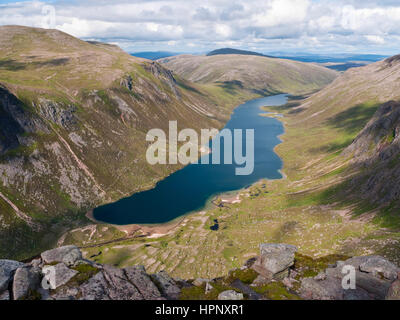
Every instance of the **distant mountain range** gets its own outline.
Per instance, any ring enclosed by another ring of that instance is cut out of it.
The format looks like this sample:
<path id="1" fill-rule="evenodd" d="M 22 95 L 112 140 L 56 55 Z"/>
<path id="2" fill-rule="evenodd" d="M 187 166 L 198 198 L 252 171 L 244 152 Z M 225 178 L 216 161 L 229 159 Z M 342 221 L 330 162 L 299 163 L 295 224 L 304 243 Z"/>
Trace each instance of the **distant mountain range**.
<path id="1" fill-rule="evenodd" d="M 179 53 L 170 52 L 166 51 L 150 51 L 146 52 L 141 52 L 131 53 L 131 55 L 136 57 L 143 58 L 151 60 L 156 60 L 168 57 L 173 56 L 179 55 Z"/>
<path id="2" fill-rule="evenodd" d="M 351 61 L 355 61 L 376 62 L 382 60 L 388 57 L 384 55 L 366 54 L 326 54 L 322 55 L 318 54 L 302 53 L 295 54 L 275 53 L 274 56 L 285 59 L 289 59 L 304 62 L 308 62 L 325 63 L 334 62 L 338 63 L 341 62 L 343 63 Z"/>

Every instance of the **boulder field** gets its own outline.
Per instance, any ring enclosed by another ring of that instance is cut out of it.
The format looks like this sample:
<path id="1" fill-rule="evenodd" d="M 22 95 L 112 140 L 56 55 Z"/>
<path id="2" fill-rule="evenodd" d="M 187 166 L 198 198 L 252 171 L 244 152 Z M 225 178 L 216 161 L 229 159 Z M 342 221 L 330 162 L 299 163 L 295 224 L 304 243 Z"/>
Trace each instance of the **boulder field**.
<path id="1" fill-rule="evenodd" d="M 270 300 L 281 299 L 330 300 L 400 300 L 400 268 L 394 264 L 380 256 L 345 257 L 336 255 L 315 259 L 299 254 L 297 247 L 287 244 L 260 244 L 260 256 L 249 259 L 242 268 L 232 270 L 224 277 L 213 279 L 199 279 L 185 280 L 174 278 L 164 272 L 149 275 L 143 266 L 138 266 L 123 268 L 98 264 L 83 258 L 80 249 L 74 245 L 57 248 L 44 252 L 37 258 L 27 263 L 8 260 L 0 260 L 0 300 L 199 300 Z"/>

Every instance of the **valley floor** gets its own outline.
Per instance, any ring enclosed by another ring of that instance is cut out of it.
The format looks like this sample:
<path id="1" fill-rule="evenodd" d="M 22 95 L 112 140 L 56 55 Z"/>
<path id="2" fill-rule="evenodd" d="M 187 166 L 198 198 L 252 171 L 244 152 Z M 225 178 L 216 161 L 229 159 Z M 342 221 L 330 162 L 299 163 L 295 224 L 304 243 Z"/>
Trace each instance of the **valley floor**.
<path id="1" fill-rule="evenodd" d="M 326 120 L 319 114 L 312 115 L 316 124 L 310 125 L 309 119 L 296 114 L 297 102 L 294 97 L 286 106 L 268 110 L 281 113 L 287 130 L 282 143 L 276 150 L 283 160 L 286 179 L 273 181 L 261 181 L 248 189 L 239 192 L 240 202 L 226 203 L 223 207 L 210 209 L 185 217 L 164 235 L 157 232 L 149 237 L 149 230 L 134 229 L 128 234 L 113 226 L 101 224 L 74 230 L 63 236 L 58 245 L 75 244 L 81 246 L 86 257 L 99 262 L 123 267 L 135 265 L 144 265 L 149 273 L 166 270 L 175 277 L 185 278 L 213 278 L 227 273 L 230 269 L 242 266 L 244 262 L 258 254 L 259 243 L 287 243 L 298 246 L 300 253 L 315 257 L 321 257 L 331 254 L 358 255 L 379 254 L 398 264 L 400 263 L 400 220 L 395 211 L 371 206 L 368 201 L 344 196 L 346 185 L 357 173 L 342 152 L 354 139 L 377 108 L 375 104 L 365 104 L 361 113 L 366 116 L 353 115 L 354 122 L 343 126 L 331 120 L 340 117 L 340 112 Z M 218 230 L 210 230 L 217 218 L 219 225 Z"/>

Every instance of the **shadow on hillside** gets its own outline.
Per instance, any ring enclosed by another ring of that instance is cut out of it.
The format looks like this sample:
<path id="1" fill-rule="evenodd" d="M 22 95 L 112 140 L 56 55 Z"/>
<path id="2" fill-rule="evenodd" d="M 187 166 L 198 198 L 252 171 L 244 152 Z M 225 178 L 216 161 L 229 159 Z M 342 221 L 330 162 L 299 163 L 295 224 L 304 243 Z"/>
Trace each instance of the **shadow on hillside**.
<path id="1" fill-rule="evenodd" d="M 333 117 L 327 119 L 326 124 L 331 127 L 341 131 L 349 137 L 340 141 L 334 141 L 330 142 L 325 145 L 314 148 L 313 147 L 310 151 L 314 153 L 327 153 L 337 152 L 344 149 L 350 145 L 367 124 L 373 116 L 377 110 L 380 104 L 368 105 L 364 104 L 360 104 L 352 107 L 346 110 L 339 113 Z"/>
<path id="2" fill-rule="evenodd" d="M 368 106 L 361 104 L 350 108 L 342 112 L 327 120 L 328 125 L 338 129 L 343 130 L 347 133 L 352 134 L 358 134 L 364 127 L 372 117 L 374 115 L 380 104 L 376 104 L 373 106 Z"/>
<path id="3" fill-rule="evenodd" d="M 286 240 L 287 242 L 287 236 L 295 232 L 296 230 L 300 225 L 300 223 L 296 221 L 288 221 L 283 224 L 279 229 L 275 231 L 272 237 L 272 242 L 277 243 L 285 243 Z"/>
<path id="4" fill-rule="evenodd" d="M 235 80 L 231 81 L 224 81 L 226 82 L 217 81 L 216 84 L 229 94 L 233 95 L 236 94 L 237 90 L 244 89 L 244 87 L 241 81 Z"/>
<path id="5" fill-rule="evenodd" d="M 8 60 L 1 60 L 0 63 L 0 69 L 6 70 L 9 71 L 18 71 L 26 69 L 26 63 L 21 63 L 11 59 L 6 59 Z"/>
<path id="6" fill-rule="evenodd" d="M 400 177 L 400 152 L 394 147 L 394 151 L 388 159 L 377 161 L 371 165 L 368 153 L 365 160 L 360 159 L 356 162 L 351 162 L 340 170 L 333 171 L 327 174 L 331 177 L 339 178 L 337 183 L 329 186 L 322 190 L 310 191 L 301 194 L 287 195 L 287 199 L 290 206 L 325 205 L 333 205 L 337 208 L 352 207 L 354 218 L 376 209 L 377 214 L 374 219 L 380 226 L 394 230 L 400 231 Z M 342 137 L 342 141 L 333 141 L 310 150 L 316 153 L 336 152 L 339 160 L 342 156 L 339 152 L 350 145 L 371 119 L 381 104 L 366 104 L 355 106 L 338 114 L 326 121 L 328 125 L 341 131 L 347 135 L 347 139 Z M 323 181 L 329 182 L 322 179 L 319 187 L 323 187 Z"/>
<path id="7" fill-rule="evenodd" d="M 35 62 L 33 64 L 38 67 L 51 66 L 59 66 L 64 65 L 69 62 L 70 59 L 68 58 L 60 58 L 56 59 L 53 59 L 45 61 Z"/>
<path id="8" fill-rule="evenodd" d="M 34 66 L 32 67 L 37 68 L 49 66 L 58 66 L 65 65 L 71 59 L 67 58 L 56 58 L 58 59 L 53 59 L 44 61 L 26 62 L 22 63 L 11 59 L 4 60 L 0 60 L 0 70 L 3 69 L 3 70 L 12 71 L 19 71 L 28 69 L 29 66 Z"/>
<path id="9" fill-rule="evenodd" d="M 189 91 L 196 93 L 200 95 L 204 96 L 206 95 L 202 92 L 191 86 L 190 86 L 180 79 L 178 79 L 180 78 L 176 79 L 178 85 L 183 88 Z"/>

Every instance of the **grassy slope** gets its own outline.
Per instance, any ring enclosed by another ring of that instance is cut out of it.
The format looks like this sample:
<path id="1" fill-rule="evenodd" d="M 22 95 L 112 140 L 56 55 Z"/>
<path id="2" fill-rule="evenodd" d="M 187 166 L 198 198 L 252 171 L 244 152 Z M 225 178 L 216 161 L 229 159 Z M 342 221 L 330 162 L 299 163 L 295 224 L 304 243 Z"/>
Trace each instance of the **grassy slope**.
<path id="1" fill-rule="evenodd" d="M 277 147 L 277 153 L 284 159 L 284 171 L 287 176 L 285 180 L 261 182 L 241 193 L 242 203 L 232 204 L 224 208 L 212 209 L 188 217 L 170 234 L 159 239 L 146 239 L 124 241 L 84 250 L 90 255 L 101 253 L 96 259 L 103 262 L 121 265 L 144 264 L 150 272 L 166 269 L 174 275 L 185 278 L 202 277 L 214 277 L 226 274 L 229 269 L 241 266 L 245 261 L 258 253 L 258 244 L 264 242 L 282 242 L 297 245 L 302 253 L 315 257 L 336 254 L 355 255 L 380 254 L 400 264 L 400 221 L 398 205 L 381 208 L 372 207 L 362 197 L 346 194 L 348 178 L 357 174 L 346 156 L 341 153 L 353 140 L 373 115 L 379 104 L 388 100 L 400 98 L 398 77 L 400 66 L 395 63 L 389 66 L 384 61 L 363 68 L 350 70 L 326 88 L 304 101 L 294 97 L 286 106 L 269 109 L 286 115 L 283 119 L 286 129 L 282 144 Z M 216 217 L 220 222 L 220 230 L 216 232 L 209 229 Z"/>
<path id="2" fill-rule="evenodd" d="M 204 56 L 182 55 L 158 60 L 164 65 L 172 70 L 177 74 L 191 81 L 204 84 L 214 84 L 224 85 L 228 88 L 239 88 L 251 92 L 260 92 L 269 93 L 284 92 L 294 94 L 309 92 L 320 89 L 322 84 L 329 84 L 338 74 L 334 71 L 313 64 L 301 63 L 288 60 L 264 57 L 244 55 L 226 55 Z"/>
<path id="3" fill-rule="evenodd" d="M 145 135 L 150 128 L 167 128 L 168 120 L 178 120 L 179 127 L 197 129 L 211 127 L 221 128 L 234 107 L 245 100 L 259 96 L 263 92 L 243 90 L 228 83 L 208 84 L 192 83 L 178 76 L 175 83 L 166 70 L 146 60 L 132 57 L 115 46 L 98 43 L 87 43 L 59 31 L 9 26 L 0 28 L 0 84 L 8 97 L 18 98 L 18 105 L 24 118 L 21 123 L 28 119 L 40 124 L 39 128 L 22 130 L 16 134 L 19 145 L 0 154 L 0 191 L 9 201 L 0 200 L 0 257 L 21 259 L 54 245 L 59 234 L 71 228 L 87 224 L 84 213 L 97 205 L 116 200 L 152 186 L 156 182 L 180 167 L 174 166 L 149 166 L 144 157 L 146 148 Z M 310 87 L 306 78 L 280 78 L 276 87 L 272 86 L 272 91 L 305 92 L 322 86 L 335 75 L 329 71 L 304 65 L 304 74 L 316 74 L 315 83 Z M 17 215 L 10 202 L 42 226 L 42 232 L 34 231 Z M 0 113 L 17 116 L 0 104 Z M 75 120 L 70 124 L 64 123 L 65 115 Z M 128 79 L 132 88 L 126 85 Z"/>

